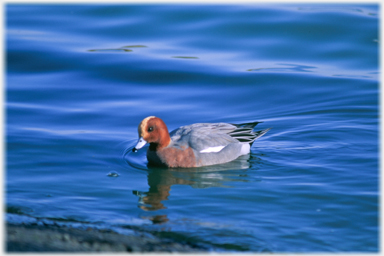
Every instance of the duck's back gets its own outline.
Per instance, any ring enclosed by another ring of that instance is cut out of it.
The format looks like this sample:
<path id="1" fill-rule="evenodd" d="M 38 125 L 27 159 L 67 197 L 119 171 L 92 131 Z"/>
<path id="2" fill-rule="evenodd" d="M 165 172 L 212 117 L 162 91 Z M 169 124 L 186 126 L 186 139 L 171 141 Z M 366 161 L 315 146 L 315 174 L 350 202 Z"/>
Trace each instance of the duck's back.
<path id="1" fill-rule="evenodd" d="M 212 147 L 225 146 L 231 143 L 235 143 L 239 141 L 230 136 L 229 133 L 235 130 L 236 126 L 230 124 L 224 123 L 198 123 L 190 125 L 183 126 L 175 130 L 170 133 L 171 139 L 173 144 L 178 147 L 187 145 L 192 148 L 198 152 L 205 150 Z"/>

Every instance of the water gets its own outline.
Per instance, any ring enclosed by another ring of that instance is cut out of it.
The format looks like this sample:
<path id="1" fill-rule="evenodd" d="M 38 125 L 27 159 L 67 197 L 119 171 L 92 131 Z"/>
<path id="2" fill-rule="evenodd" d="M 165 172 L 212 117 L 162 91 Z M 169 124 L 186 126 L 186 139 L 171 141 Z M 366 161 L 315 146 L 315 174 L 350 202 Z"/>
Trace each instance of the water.
<path id="1" fill-rule="evenodd" d="M 378 36 L 379 15 L 378 4 L 339 4 L 157 5 L 151 4 L 111 5 L 7 4 L 5 8 L 6 18 L 6 65 L 5 88 L 6 178 L 5 182 L 8 219 L 32 217 L 76 223 L 88 223 L 122 230 L 133 227 L 162 236 L 201 245 L 213 251 L 292 252 L 377 252 L 379 228 L 379 181 L 378 152 L 379 107 Z M 229 164 L 197 169 L 147 169 L 144 149 L 135 154 L 130 151 L 137 141 L 137 126 L 142 119 L 152 114 L 161 117 L 171 130 L 183 125 L 199 122 L 228 122 L 235 123 L 263 121 L 257 128 L 274 128 L 254 143 L 251 154 Z"/>

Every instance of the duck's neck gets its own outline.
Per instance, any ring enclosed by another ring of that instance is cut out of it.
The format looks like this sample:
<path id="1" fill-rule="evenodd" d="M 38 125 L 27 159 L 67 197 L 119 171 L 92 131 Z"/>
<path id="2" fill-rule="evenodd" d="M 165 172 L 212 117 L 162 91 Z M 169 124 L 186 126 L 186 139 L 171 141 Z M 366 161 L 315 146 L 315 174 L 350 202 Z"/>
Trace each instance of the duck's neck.
<path id="1" fill-rule="evenodd" d="M 159 137 L 160 139 L 159 141 L 150 143 L 150 145 L 149 150 L 154 151 L 156 151 L 162 149 L 166 147 L 171 143 L 171 139 L 167 129 L 161 129 L 160 132 L 161 133 Z"/>

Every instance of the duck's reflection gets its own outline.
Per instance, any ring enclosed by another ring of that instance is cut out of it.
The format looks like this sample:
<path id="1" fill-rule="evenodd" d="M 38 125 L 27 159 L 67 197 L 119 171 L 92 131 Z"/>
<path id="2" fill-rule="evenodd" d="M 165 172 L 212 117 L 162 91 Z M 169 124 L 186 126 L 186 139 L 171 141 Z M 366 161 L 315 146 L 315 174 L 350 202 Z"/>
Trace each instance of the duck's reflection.
<path id="1" fill-rule="evenodd" d="M 148 175 L 148 182 L 149 188 L 148 192 L 144 192 L 132 191 L 135 195 L 139 196 L 139 207 L 144 210 L 149 211 L 164 209 L 167 208 L 163 205 L 162 201 L 167 200 L 170 193 L 171 186 L 175 184 L 192 184 L 192 181 L 185 180 L 175 177 L 169 169 L 151 168 L 150 167 Z"/>
<path id="2" fill-rule="evenodd" d="M 154 167 L 148 167 L 148 181 L 149 189 L 147 192 L 133 191 L 133 193 L 139 197 L 139 207 L 146 211 L 154 211 L 163 209 L 167 209 L 163 202 L 167 200 L 170 195 L 171 187 L 173 185 L 189 185 L 195 188 L 222 187 L 231 187 L 226 183 L 233 182 L 249 182 L 246 172 L 250 167 L 249 156 L 243 156 L 229 163 L 219 165 L 187 169 L 189 168 L 171 168 L 173 169 Z M 157 215 L 150 218 L 153 223 L 161 223 L 168 221 L 167 215 Z"/>

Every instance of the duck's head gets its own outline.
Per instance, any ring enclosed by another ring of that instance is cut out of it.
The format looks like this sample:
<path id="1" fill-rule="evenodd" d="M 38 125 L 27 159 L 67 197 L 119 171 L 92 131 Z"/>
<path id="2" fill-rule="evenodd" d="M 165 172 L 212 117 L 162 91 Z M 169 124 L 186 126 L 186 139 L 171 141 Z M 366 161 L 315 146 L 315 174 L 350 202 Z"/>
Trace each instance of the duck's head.
<path id="1" fill-rule="evenodd" d="M 149 116 L 141 121 L 138 127 L 139 140 L 135 147 L 131 151 L 136 152 L 148 143 L 150 143 L 150 150 L 157 150 L 162 148 L 168 146 L 171 140 L 169 134 L 167 127 L 163 120 L 157 117 L 153 116 Z"/>

